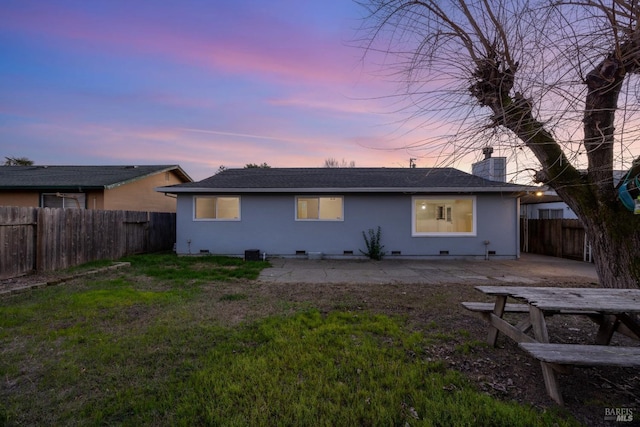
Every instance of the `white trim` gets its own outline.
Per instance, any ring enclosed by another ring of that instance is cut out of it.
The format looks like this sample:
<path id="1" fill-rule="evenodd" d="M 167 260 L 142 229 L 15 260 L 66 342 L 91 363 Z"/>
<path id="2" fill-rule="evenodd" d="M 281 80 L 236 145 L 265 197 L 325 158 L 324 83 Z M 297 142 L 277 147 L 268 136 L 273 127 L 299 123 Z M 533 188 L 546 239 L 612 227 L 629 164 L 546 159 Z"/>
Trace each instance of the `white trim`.
<path id="1" fill-rule="evenodd" d="M 411 201 L 411 233 L 412 237 L 477 237 L 477 196 L 463 196 L 453 195 L 441 196 L 421 195 L 419 196 L 412 196 Z M 453 201 L 458 200 L 472 200 L 472 232 L 420 232 L 416 231 L 416 200 L 449 200 Z"/>
<path id="2" fill-rule="evenodd" d="M 192 198 L 192 220 L 195 222 L 208 222 L 212 221 L 217 222 L 236 222 L 241 221 L 241 196 L 237 195 L 226 195 L 194 195 Z M 237 198 L 238 202 L 238 218 L 196 218 L 196 198 L 206 199 L 207 198 L 212 199 L 216 199 L 221 197 L 228 198 Z"/>

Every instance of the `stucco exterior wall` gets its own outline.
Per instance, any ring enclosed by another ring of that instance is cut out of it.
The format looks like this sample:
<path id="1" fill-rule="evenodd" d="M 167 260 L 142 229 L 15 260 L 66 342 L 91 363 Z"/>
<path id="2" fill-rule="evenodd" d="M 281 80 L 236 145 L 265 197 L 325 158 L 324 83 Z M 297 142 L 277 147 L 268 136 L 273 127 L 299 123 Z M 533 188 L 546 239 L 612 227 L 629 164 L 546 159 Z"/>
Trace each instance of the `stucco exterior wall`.
<path id="1" fill-rule="evenodd" d="M 301 252 L 320 252 L 327 258 L 362 256 L 360 251 L 366 248 L 361 232 L 381 226 L 382 242 L 389 257 L 435 257 L 484 258 L 488 251 L 493 251 L 492 257 L 513 259 L 519 256 L 518 199 L 500 195 L 478 195 L 476 199 L 476 236 L 412 237 L 412 195 L 398 194 L 344 194 L 344 221 L 295 221 L 295 194 L 263 195 L 257 194 L 241 195 L 241 219 L 237 221 L 193 221 L 193 194 L 179 194 L 177 206 L 177 234 L 176 251 L 180 254 L 197 254 L 204 250 L 214 254 L 242 256 L 247 249 L 257 249 L 269 256 L 294 256 Z"/>
<path id="2" fill-rule="evenodd" d="M 40 202 L 40 192 L 20 192 L 8 191 L 6 192 L 0 192 L 0 206 L 6 206 L 29 207 L 38 207 Z"/>
<path id="3" fill-rule="evenodd" d="M 100 210 L 104 210 L 104 195 L 103 191 L 90 191 L 86 193 L 86 208 L 89 209 Z"/>
<path id="4" fill-rule="evenodd" d="M 153 211 L 160 212 L 176 212 L 176 199 L 155 191 L 156 187 L 166 186 L 183 183 L 174 172 L 163 172 L 111 189 L 104 190 L 104 197 L 102 209 L 111 210 Z"/>

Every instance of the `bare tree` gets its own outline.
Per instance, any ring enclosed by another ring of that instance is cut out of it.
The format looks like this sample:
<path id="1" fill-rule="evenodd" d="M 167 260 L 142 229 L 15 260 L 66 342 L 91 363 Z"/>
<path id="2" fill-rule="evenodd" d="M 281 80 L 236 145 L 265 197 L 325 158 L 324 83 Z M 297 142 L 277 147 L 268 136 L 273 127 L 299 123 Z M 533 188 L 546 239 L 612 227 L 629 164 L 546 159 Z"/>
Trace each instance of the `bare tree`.
<path id="1" fill-rule="evenodd" d="M 360 3 L 370 12 L 363 29 L 366 57 L 384 58 L 383 69 L 402 84 L 398 97 L 403 100 L 408 120 L 419 120 L 424 126 L 447 121 L 449 127 L 432 139 L 420 142 L 411 148 L 436 149 L 453 146 L 455 155 L 492 144 L 511 151 L 512 157 L 520 162 L 535 161 L 534 181 L 549 184 L 576 213 L 585 226 L 602 286 L 624 288 L 640 287 L 640 218 L 621 202 L 620 196 L 637 198 L 638 190 L 632 187 L 640 173 L 640 159 L 632 154 L 634 144 L 639 152 L 638 113 L 640 58 L 640 2 L 633 0 L 561 0 L 554 2 L 535 0 L 364 0 Z M 614 168 L 626 171 L 621 181 L 613 180 Z"/>
<path id="2" fill-rule="evenodd" d="M 353 161 L 347 162 L 344 158 L 340 161 L 332 157 L 330 158 L 325 159 L 324 167 L 327 168 L 344 168 L 348 167 L 353 168 L 355 167 L 355 161 L 351 160 Z"/>

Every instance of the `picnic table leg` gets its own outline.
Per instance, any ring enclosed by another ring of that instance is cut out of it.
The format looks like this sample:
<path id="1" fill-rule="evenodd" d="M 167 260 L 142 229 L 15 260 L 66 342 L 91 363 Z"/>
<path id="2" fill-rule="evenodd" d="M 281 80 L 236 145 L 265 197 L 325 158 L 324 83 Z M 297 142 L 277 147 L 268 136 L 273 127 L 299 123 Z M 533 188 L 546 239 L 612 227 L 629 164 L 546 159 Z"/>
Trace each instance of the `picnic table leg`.
<path id="1" fill-rule="evenodd" d="M 596 344 L 601 345 L 609 345 L 613 335 L 618 326 L 619 322 L 615 315 L 604 315 L 596 336 Z"/>
<path id="2" fill-rule="evenodd" d="M 546 389 L 549 396 L 560 405 L 563 406 L 563 400 L 560 391 L 556 375 L 552 364 L 541 361 L 541 366 Z M 534 335 L 538 342 L 545 343 L 549 343 L 548 333 L 544 314 L 541 310 L 534 306 L 530 305 L 530 318 L 534 333 Z"/>
<path id="3" fill-rule="evenodd" d="M 503 316 L 506 304 L 507 296 L 497 295 L 494 307 L 493 314 L 500 318 L 504 317 Z M 488 335 L 487 342 L 490 346 L 495 347 L 497 341 L 499 330 L 494 326 L 490 326 Z"/>
<path id="4" fill-rule="evenodd" d="M 617 316 L 618 320 L 625 326 L 640 340 L 640 325 L 638 322 L 640 319 L 638 319 L 637 315 L 631 315 L 622 313 Z"/>

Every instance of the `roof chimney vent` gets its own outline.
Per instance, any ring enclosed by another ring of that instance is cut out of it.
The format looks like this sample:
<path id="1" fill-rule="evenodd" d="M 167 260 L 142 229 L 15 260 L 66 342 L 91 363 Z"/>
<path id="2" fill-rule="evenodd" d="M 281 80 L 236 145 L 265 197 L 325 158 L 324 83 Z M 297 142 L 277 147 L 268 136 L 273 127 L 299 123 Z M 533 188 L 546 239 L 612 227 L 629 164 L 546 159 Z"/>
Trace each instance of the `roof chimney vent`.
<path id="1" fill-rule="evenodd" d="M 476 163 L 472 164 L 472 174 L 490 180 L 495 181 L 506 182 L 506 157 L 492 157 L 493 149 L 492 147 L 486 147 L 482 149 L 485 158 Z"/>

